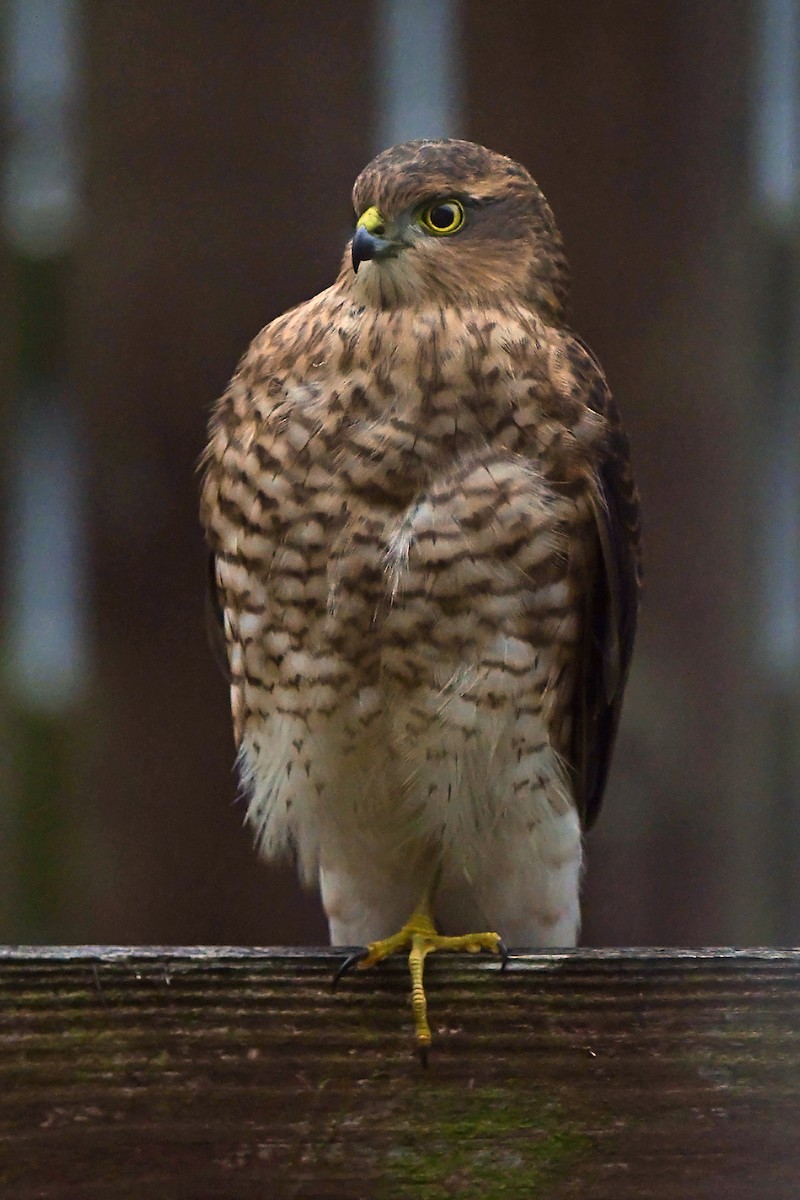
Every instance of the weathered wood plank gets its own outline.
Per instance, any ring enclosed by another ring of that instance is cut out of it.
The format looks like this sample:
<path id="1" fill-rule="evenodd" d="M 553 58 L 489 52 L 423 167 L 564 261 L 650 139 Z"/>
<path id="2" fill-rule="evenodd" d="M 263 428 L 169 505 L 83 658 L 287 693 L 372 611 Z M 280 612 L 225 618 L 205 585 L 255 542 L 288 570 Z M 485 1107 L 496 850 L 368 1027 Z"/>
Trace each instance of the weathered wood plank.
<path id="1" fill-rule="evenodd" d="M 430 959 L 429 998 L 435 1039 L 430 1068 L 423 1072 L 412 1051 L 405 970 L 399 961 L 367 976 L 348 977 L 334 994 L 329 981 L 339 957 L 328 951 L 79 947 L 0 949 L 0 1191 L 19 1200 L 158 1196 L 168 1198 L 365 1197 L 580 1197 L 594 1200 L 795 1198 L 800 1177 L 800 952 L 566 952 L 520 955 L 504 975 L 487 959 Z"/>

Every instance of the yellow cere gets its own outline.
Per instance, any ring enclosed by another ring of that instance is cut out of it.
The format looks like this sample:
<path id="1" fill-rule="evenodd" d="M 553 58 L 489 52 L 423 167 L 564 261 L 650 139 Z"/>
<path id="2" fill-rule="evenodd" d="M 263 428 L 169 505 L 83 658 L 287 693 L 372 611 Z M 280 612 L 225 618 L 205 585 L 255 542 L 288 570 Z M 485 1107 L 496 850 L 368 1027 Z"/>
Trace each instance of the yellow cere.
<path id="1" fill-rule="evenodd" d="M 384 220 L 376 206 L 372 206 L 365 210 L 357 222 L 357 227 L 363 227 L 368 233 L 373 234 L 379 231 L 382 232 L 385 224 Z"/>
<path id="2" fill-rule="evenodd" d="M 450 235 L 458 231 L 463 225 L 465 218 L 463 205 L 456 199 L 439 201 L 426 207 L 419 216 L 419 222 L 428 232 L 440 236 Z"/>

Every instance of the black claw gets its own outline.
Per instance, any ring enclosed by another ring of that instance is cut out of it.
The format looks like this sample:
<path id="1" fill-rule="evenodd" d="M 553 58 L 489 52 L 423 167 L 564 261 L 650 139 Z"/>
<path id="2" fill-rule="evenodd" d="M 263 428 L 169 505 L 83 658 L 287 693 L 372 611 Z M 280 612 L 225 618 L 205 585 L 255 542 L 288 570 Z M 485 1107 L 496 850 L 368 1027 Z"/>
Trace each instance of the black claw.
<path id="1" fill-rule="evenodd" d="M 500 953 L 502 961 L 500 970 L 505 971 L 509 963 L 510 959 L 509 951 L 505 943 L 500 939 L 498 943 L 498 952 Z"/>
<path id="2" fill-rule="evenodd" d="M 368 950 L 364 948 L 358 950 L 347 957 L 335 972 L 331 983 L 332 989 L 335 990 L 342 977 L 352 969 L 356 964 L 367 956 Z"/>
<path id="3" fill-rule="evenodd" d="M 421 1066 L 426 1069 L 428 1068 L 429 1064 L 428 1060 L 429 1046 L 425 1044 L 418 1044 L 418 1050 Z"/>

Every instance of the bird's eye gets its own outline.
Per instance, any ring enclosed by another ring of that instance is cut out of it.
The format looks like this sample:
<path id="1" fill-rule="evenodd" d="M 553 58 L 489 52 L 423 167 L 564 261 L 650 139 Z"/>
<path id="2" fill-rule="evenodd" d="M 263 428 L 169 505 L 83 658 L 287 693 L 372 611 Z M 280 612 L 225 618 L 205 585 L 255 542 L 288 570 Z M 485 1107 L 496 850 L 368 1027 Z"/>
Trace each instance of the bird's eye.
<path id="1" fill-rule="evenodd" d="M 420 215 L 419 221 L 423 228 L 436 235 L 449 235 L 455 233 L 462 227 L 465 217 L 463 205 L 457 200 L 452 199 L 432 204 L 424 209 Z"/>

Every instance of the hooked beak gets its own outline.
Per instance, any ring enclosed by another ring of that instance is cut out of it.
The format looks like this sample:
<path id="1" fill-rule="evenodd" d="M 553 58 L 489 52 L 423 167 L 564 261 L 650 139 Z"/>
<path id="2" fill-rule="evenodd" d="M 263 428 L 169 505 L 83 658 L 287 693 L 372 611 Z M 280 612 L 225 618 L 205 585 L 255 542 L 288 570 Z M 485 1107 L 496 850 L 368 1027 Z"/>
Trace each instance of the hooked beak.
<path id="1" fill-rule="evenodd" d="M 363 226 L 359 225 L 356 230 L 352 242 L 351 251 L 354 272 L 358 272 L 359 265 L 366 260 L 374 259 L 386 243 L 381 239 L 376 237 Z"/>
<path id="2" fill-rule="evenodd" d="M 359 218 L 351 246 L 353 269 L 357 273 L 359 266 L 362 262 L 391 254 L 394 250 L 394 243 L 384 237 L 386 227 L 384 219 L 377 207 L 371 206 Z"/>

